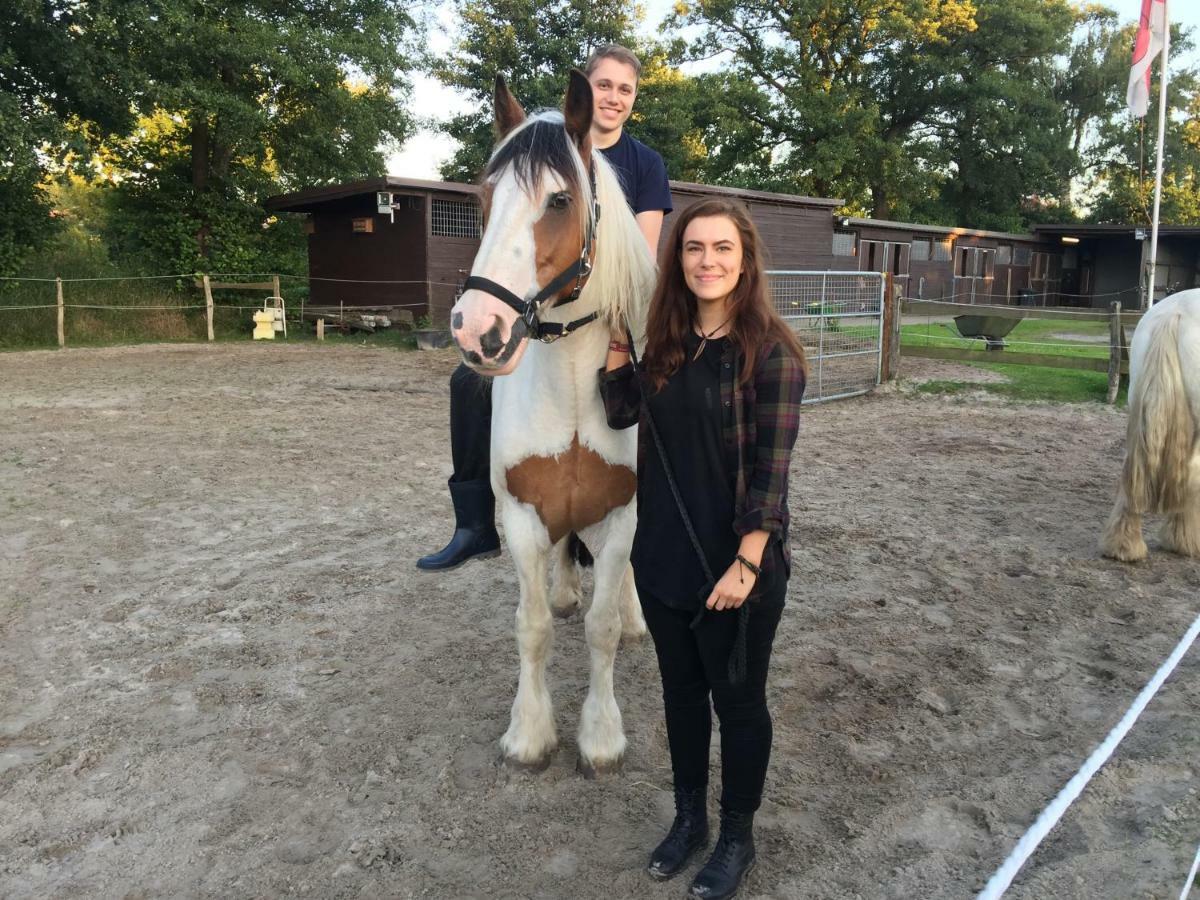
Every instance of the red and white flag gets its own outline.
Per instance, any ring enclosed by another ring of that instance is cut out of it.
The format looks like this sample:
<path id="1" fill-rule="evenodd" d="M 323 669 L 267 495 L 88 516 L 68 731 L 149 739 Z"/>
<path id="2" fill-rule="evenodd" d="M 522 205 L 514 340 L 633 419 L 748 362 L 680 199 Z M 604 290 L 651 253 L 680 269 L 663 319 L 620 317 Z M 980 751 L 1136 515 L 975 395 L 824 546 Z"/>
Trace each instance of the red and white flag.
<path id="1" fill-rule="evenodd" d="M 1136 39 L 1127 91 L 1127 103 L 1134 116 L 1144 117 L 1148 109 L 1151 77 L 1151 66 L 1154 59 L 1164 49 L 1167 25 L 1167 15 L 1166 0 L 1142 0 L 1141 16 Z"/>

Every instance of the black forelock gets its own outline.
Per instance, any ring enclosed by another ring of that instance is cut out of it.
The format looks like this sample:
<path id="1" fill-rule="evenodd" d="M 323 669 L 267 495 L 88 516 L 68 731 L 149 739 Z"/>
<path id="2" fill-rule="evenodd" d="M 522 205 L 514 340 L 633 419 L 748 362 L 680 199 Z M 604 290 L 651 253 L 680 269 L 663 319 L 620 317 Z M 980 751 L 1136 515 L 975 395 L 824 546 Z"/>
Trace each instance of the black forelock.
<path id="1" fill-rule="evenodd" d="M 530 196 L 548 170 L 559 175 L 572 193 L 578 195 L 580 186 L 576 159 L 577 152 L 561 120 L 533 118 L 519 128 L 492 156 L 484 173 L 485 180 L 511 166 L 521 188 Z"/>

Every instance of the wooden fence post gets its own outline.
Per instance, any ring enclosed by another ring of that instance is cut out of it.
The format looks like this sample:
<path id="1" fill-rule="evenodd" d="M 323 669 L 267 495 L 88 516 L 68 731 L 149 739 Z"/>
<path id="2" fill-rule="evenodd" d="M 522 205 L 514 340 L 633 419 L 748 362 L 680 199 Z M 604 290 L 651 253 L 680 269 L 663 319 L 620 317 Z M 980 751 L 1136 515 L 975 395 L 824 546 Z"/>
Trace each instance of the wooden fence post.
<path id="1" fill-rule="evenodd" d="M 211 342 L 215 340 L 214 329 L 214 306 L 209 275 L 205 274 L 203 277 L 203 287 L 205 296 L 207 328 L 207 339 Z"/>
<path id="2" fill-rule="evenodd" d="M 1118 300 L 1110 304 L 1111 317 L 1110 322 L 1110 353 L 1108 369 L 1108 381 L 1107 400 L 1108 404 L 1115 404 L 1119 392 L 1123 343 L 1123 330 L 1121 322 L 1121 304 Z"/>
<path id="3" fill-rule="evenodd" d="M 60 348 L 65 347 L 65 315 L 63 285 L 61 277 L 56 277 L 57 330 L 57 341 Z"/>
<path id="4" fill-rule="evenodd" d="M 903 317 L 902 313 L 903 293 L 903 286 L 893 285 L 888 297 L 889 307 L 891 311 L 891 342 L 889 346 L 889 378 L 893 379 L 898 376 L 900 365 Z"/>
<path id="5" fill-rule="evenodd" d="M 893 295 L 894 291 L 893 275 L 885 272 L 883 289 L 881 293 L 881 352 L 880 375 L 879 379 L 881 384 L 892 379 L 894 371 L 892 365 L 892 349 L 893 337 L 892 328 L 894 313 Z"/>

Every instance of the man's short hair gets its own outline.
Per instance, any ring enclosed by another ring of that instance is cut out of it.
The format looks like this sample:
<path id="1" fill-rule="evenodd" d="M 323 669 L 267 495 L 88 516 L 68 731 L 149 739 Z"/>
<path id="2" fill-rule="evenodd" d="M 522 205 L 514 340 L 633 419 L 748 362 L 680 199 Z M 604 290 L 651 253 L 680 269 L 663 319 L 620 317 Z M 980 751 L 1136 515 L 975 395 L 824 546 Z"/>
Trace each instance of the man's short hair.
<path id="1" fill-rule="evenodd" d="M 613 44 L 600 47 L 594 51 L 588 60 L 584 72 L 589 78 L 603 59 L 612 59 L 631 67 L 635 73 L 635 80 L 640 79 L 642 65 L 638 57 L 629 49 L 620 45 Z"/>

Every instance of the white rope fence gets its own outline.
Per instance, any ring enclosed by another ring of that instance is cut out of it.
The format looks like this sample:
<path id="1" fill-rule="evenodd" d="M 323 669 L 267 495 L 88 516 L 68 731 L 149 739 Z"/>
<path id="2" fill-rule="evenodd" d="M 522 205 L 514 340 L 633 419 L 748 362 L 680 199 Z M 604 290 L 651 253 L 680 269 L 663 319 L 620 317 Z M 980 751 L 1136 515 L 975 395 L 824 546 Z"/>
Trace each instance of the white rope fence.
<path id="1" fill-rule="evenodd" d="M 1107 761 L 1166 679 L 1174 670 L 1200 633 L 1200 616 L 1197 617 L 1171 654 L 1136 698 L 1127 712 L 1071 779 L 1038 817 L 1000 867 L 977 896 L 977 900 L 998 900 L 1011 884 L 1021 867 L 1055 825 L 1093 776 Z M 1185 898 L 1197 868 L 1194 863 L 1182 896 Z"/>
<path id="2" fill-rule="evenodd" d="M 1180 900 L 1186 900 L 1195 881 L 1198 869 L 1200 869 L 1200 848 L 1198 848 L 1196 856 L 1193 862 L 1180 896 Z"/>
<path id="3" fill-rule="evenodd" d="M 945 303 L 952 303 L 961 298 L 967 298 L 972 301 L 962 305 L 1016 305 L 1009 295 L 1005 294 L 959 291 L 939 297 L 923 297 L 907 296 L 909 300 Z M 1048 295 L 1058 300 L 1063 298 L 1086 299 L 1117 298 L 1132 294 L 1139 295 L 1141 289 L 1137 286 L 1117 291 L 1091 294 L 1071 294 L 1053 290 L 1047 291 Z M 1035 291 L 1033 299 L 1040 299 L 1041 294 Z M 1045 304 L 1037 303 L 1036 307 L 1041 307 Z"/>
<path id="4" fill-rule="evenodd" d="M 229 313 L 239 316 L 260 309 L 262 304 L 238 302 L 237 298 L 223 298 L 218 291 L 263 292 L 283 310 L 280 282 L 288 284 L 288 293 L 299 292 L 300 320 L 305 320 L 305 286 L 319 282 L 347 285 L 410 287 L 393 298 L 390 291 L 382 291 L 391 299 L 370 309 L 387 308 L 410 310 L 426 306 L 426 287 L 458 289 L 462 283 L 427 279 L 349 279 L 275 273 L 223 273 L 74 277 L 0 276 L 0 336 L 20 347 L 26 342 L 36 345 L 42 342 L 43 330 L 53 329 L 59 347 L 66 347 L 69 329 L 82 326 L 84 335 L 111 334 L 110 329 L 124 329 L 127 335 L 167 333 L 172 340 L 180 336 L 179 323 L 156 320 L 140 325 L 120 324 L 132 322 L 129 318 L 97 321 L 105 313 L 133 314 L 205 312 L 202 328 L 210 342 L 216 340 L 215 312 L 224 311 L 227 326 Z M 346 323 L 346 315 L 368 310 L 359 303 L 337 303 L 336 322 Z M 81 326 L 72 317 L 73 312 L 98 314 Z M 35 316 L 49 312 L 49 322 L 32 318 L 20 319 L 25 312 Z M 204 294 L 200 302 L 188 302 L 196 297 L 188 292 L 200 288 Z M 46 288 L 53 286 L 53 300 L 46 296 Z M 195 328 L 190 319 L 184 330 Z M 324 337 L 318 323 L 318 339 Z M 326 303 L 320 310 L 332 308 Z"/>

